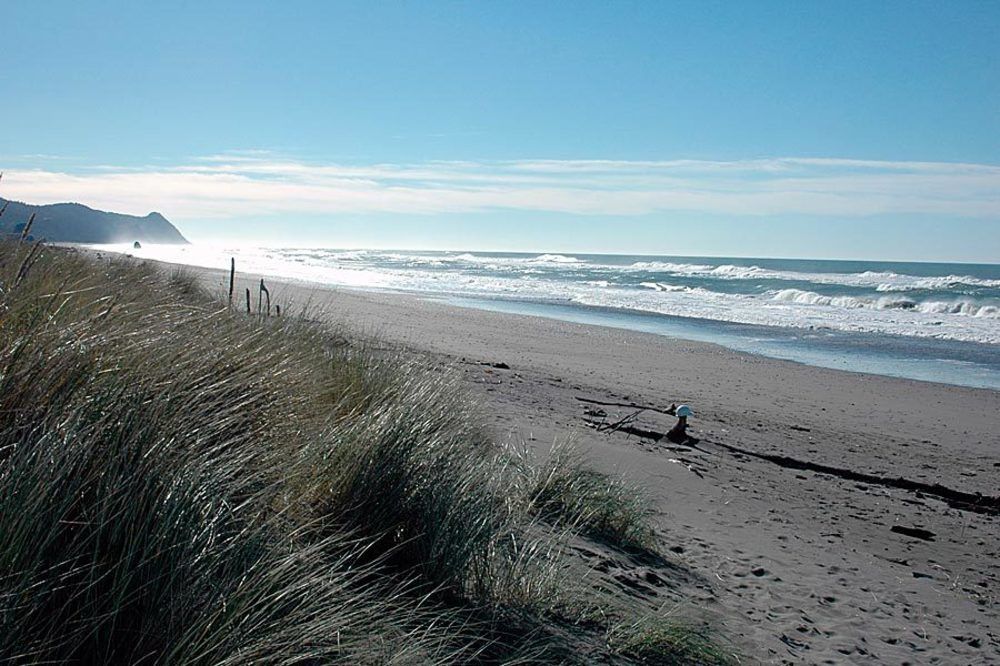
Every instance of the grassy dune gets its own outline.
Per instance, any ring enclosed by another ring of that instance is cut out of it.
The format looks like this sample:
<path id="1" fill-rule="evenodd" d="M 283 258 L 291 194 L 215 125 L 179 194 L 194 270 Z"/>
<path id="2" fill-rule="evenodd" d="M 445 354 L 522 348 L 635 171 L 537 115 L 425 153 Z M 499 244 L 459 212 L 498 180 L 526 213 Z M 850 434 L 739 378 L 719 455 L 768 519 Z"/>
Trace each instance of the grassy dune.
<path id="1" fill-rule="evenodd" d="M 569 450 L 558 450 L 545 462 L 493 440 L 451 379 L 371 340 L 290 317 L 264 318 L 231 312 L 181 272 L 171 275 L 128 260 L 89 259 L 74 252 L 10 242 L 0 245 L 0 663 L 159 664 L 490 663 L 536 662 L 723 663 L 729 660 L 697 631 L 679 628 L 656 614 L 567 580 L 579 578 L 566 545 L 571 539 L 591 538 L 613 548 L 654 552 L 657 544 L 641 499 L 627 485 L 592 471 Z"/>

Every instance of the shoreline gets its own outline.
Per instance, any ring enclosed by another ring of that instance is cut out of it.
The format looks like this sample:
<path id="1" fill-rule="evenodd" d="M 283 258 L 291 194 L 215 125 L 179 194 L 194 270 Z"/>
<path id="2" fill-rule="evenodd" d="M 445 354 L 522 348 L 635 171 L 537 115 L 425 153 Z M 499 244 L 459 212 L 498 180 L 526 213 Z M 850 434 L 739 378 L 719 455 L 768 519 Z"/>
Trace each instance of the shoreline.
<path id="1" fill-rule="evenodd" d="M 770 360 L 790 362 L 817 368 L 960 387 L 1000 391 L 1000 365 L 995 367 L 987 362 L 995 346 L 988 343 L 934 338 L 913 337 L 825 328 L 771 326 L 614 308 L 597 305 L 497 298 L 385 287 L 327 283 L 306 278 L 264 275 L 268 281 L 293 285 L 309 290 L 395 296 L 461 308 L 543 318 L 583 325 L 601 326 L 688 342 L 713 345 L 732 351 Z M 85 252 L 117 254 L 138 260 L 228 275 L 225 269 L 137 256 L 121 250 L 109 250 L 100 246 L 70 245 Z M 904 356 L 899 354 L 896 341 L 925 348 L 920 355 Z"/>
<path id="2" fill-rule="evenodd" d="M 585 320 L 589 316 L 577 317 L 532 313 L 531 309 L 555 309 L 563 306 L 540 302 L 439 295 L 387 290 L 385 293 L 442 303 L 449 306 L 549 319 L 591 326 L 604 327 L 660 336 L 670 339 L 716 346 L 727 350 L 760 358 L 825 369 L 833 371 L 930 383 L 947 386 L 1000 391 L 1000 377 L 994 382 L 986 380 L 947 381 L 898 373 L 869 371 L 837 366 L 816 360 L 823 353 L 813 354 L 814 362 L 803 360 L 803 355 L 769 353 L 751 344 L 728 344 L 718 341 L 720 336 L 662 332 L 620 324 Z M 674 320 L 690 330 L 697 326 L 724 331 L 728 328 L 754 328 L 767 331 L 776 337 L 783 333 L 805 334 L 814 331 L 810 328 L 775 327 L 635 311 L 622 311 L 612 308 L 574 304 L 564 307 L 586 313 L 590 312 L 641 319 L 647 318 L 653 321 Z M 826 332 L 841 336 L 874 336 L 899 338 L 895 335 L 830 330 Z M 932 344 L 939 342 L 958 346 L 989 347 L 986 343 L 928 339 Z M 924 362 L 940 360 L 944 363 L 958 362 L 938 359 L 897 359 L 900 362 Z M 343 290 L 364 292 L 367 290 L 344 287 Z M 336 286 L 318 285 L 319 288 L 340 289 Z M 538 308 L 523 308 L 524 303 Z"/>

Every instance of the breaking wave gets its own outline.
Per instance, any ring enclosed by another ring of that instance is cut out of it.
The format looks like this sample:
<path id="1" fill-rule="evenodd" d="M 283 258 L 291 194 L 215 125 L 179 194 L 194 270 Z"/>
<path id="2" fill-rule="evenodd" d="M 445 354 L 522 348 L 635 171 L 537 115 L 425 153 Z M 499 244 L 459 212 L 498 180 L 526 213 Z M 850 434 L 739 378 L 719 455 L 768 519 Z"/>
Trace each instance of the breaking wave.
<path id="1" fill-rule="evenodd" d="M 985 305 L 966 300 L 944 301 L 918 301 L 902 297 L 887 297 L 869 298 L 854 296 L 835 296 L 825 295 L 810 291 L 797 289 L 784 289 L 772 293 L 772 300 L 803 305 L 829 306 L 845 308 L 865 308 L 879 310 L 909 310 L 931 314 L 952 314 L 976 317 L 985 317 L 1000 318 L 1000 307 L 992 305 Z"/>
<path id="2" fill-rule="evenodd" d="M 948 291 L 960 289 L 1000 289 L 1000 279 L 986 278 L 957 274 L 938 276 L 920 276 L 888 271 L 832 272 L 811 272 L 773 269 L 755 264 L 751 265 L 696 263 L 661 261 L 639 261 L 626 265 L 619 265 L 562 254 L 546 253 L 533 256 L 484 255 L 467 252 L 457 254 L 437 253 L 410 253 L 367 250 L 328 250 L 314 249 L 298 250 L 288 249 L 278 251 L 287 258 L 298 261 L 328 261 L 380 265 L 437 266 L 468 265 L 505 271 L 529 270 L 532 265 L 551 271 L 561 266 L 570 266 L 603 274 L 653 274 L 641 284 L 668 284 L 658 274 L 668 277 L 711 279 L 731 281 L 771 280 L 864 288 L 883 293 L 915 291 Z"/>
<path id="3" fill-rule="evenodd" d="M 534 263 L 547 263 L 570 264 L 583 263 L 579 259 L 575 257 L 557 254 L 543 254 L 529 260 Z"/>
<path id="4" fill-rule="evenodd" d="M 636 262 L 627 267 L 634 271 L 660 272 L 677 275 L 704 277 L 733 280 L 782 280 L 862 287 L 872 287 L 881 292 L 921 290 L 946 290 L 964 286 L 988 288 L 1000 288 L 1000 279 L 989 279 L 963 275 L 924 277 L 889 272 L 867 271 L 856 273 L 832 273 L 783 271 L 767 269 L 756 265 L 744 266 L 728 264 L 715 265 L 660 262 Z"/>
<path id="5" fill-rule="evenodd" d="M 811 263 L 761 259 L 748 266 L 725 262 L 646 261 L 549 253 L 531 255 L 525 254 L 393 251 L 149 245 L 137 250 L 124 246 L 109 249 L 185 264 L 227 268 L 230 256 L 236 258 L 237 270 L 245 274 L 278 277 L 365 289 L 381 289 L 499 299 L 568 303 L 625 311 L 637 311 L 689 318 L 794 329 L 829 329 L 1000 344 L 1000 271 L 984 270 L 977 276 L 960 275 L 960 265 L 947 266 L 936 276 L 910 276 L 906 271 L 864 270 L 875 265 L 844 261 L 841 272 L 806 272 Z M 926 267 L 913 265 L 912 271 L 929 271 Z"/>
<path id="6" fill-rule="evenodd" d="M 640 286 L 662 292 L 677 292 L 690 290 L 690 288 L 684 286 L 653 282 L 642 282 Z"/>

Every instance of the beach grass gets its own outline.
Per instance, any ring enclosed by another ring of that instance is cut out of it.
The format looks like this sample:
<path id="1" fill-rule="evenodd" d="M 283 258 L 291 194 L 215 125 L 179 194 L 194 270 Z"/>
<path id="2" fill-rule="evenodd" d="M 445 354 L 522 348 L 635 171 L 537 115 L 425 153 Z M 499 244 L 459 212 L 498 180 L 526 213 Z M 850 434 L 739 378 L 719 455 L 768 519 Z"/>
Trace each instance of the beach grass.
<path id="1" fill-rule="evenodd" d="M 609 643 L 614 653 L 633 660 L 640 664 L 662 666 L 683 666 L 689 664 L 701 664 L 707 666 L 733 666 L 740 663 L 734 651 L 720 646 L 716 637 L 704 627 L 691 626 L 666 618 L 645 618 L 635 623 L 615 626 L 609 634 Z"/>
<path id="2" fill-rule="evenodd" d="M 642 489 L 623 478 L 598 472 L 588 465 L 585 457 L 567 441 L 560 441 L 554 445 L 548 458 L 531 470 L 533 483 L 530 493 L 531 510 L 544 520 L 557 525 L 573 525 L 591 537 L 612 546 L 632 551 L 655 553 L 657 546 L 656 535 L 651 527 L 652 503 Z"/>
<path id="3" fill-rule="evenodd" d="M 562 448 L 539 466 L 517 446 L 496 442 L 449 375 L 432 371 L 369 338 L 310 323 L 301 318 L 248 316 L 205 293 L 193 273 L 166 272 L 138 262 L 6 241 L 0 248 L 0 637 L 0 662 L 16 664 L 69 662 L 85 664 L 508 663 L 540 661 L 585 661 L 565 634 L 546 619 L 560 593 L 567 535 L 581 533 L 624 547 L 656 548 L 646 511 L 634 489 L 595 472 Z M 635 661 L 629 648 L 606 651 L 608 659 Z"/>

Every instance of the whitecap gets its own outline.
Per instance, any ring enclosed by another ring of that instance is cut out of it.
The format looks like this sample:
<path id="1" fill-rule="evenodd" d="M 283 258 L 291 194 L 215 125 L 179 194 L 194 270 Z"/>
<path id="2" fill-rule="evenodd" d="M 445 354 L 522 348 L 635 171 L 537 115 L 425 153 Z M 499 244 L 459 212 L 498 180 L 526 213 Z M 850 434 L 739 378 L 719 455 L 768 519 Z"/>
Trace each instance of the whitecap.
<path id="1" fill-rule="evenodd" d="M 542 254 L 530 260 L 531 262 L 538 263 L 555 263 L 559 264 L 582 263 L 579 259 L 575 257 L 558 254 Z"/>

